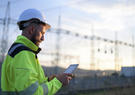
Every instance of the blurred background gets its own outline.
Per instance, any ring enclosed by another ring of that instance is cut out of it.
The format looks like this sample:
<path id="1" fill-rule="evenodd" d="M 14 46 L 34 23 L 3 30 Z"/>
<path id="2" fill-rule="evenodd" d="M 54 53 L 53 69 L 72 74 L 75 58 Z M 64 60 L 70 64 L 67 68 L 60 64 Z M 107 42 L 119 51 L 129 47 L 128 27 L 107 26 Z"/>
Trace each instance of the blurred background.
<path id="1" fill-rule="evenodd" d="M 61 95 L 122 95 L 135 95 L 135 59 L 135 48 L 134 44 L 135 28 L 135 0 L 0 0 L 0 61 L 1 65 L 6 54 L 12 43 L 13 43 L 17 36 L 21 34 L 16 24 L 18 18 L 21 13 L 26 9 L 31 8 L 35 8 L 43 12 L 48 22 L 52 27 L 47 31 L 45 37 L 45 41 L 39 46 L 43 49 L 38 56 L 39 60 L 41 64 L 44 69 L 46 75 L 49 76 L 52 74 L 62 73 L 70 64 L 79 64 L 79 67 L 74 73 L 76 77 L 71 81 L 69 86 L 63 88 L 56 94 Z"/>

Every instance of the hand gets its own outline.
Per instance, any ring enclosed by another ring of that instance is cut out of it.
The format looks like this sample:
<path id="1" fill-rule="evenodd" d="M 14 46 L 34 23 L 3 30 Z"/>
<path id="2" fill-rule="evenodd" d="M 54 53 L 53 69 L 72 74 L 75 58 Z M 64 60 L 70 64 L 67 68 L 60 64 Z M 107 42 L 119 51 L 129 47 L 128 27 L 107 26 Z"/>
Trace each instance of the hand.
<path id="1" fill-rule="evenodd" d="M 64 86 L 68 85 L 70 80 L 72 79 L 73 74 L 68 74 L 70 73 L 66 74 L 68 73 L 64 73 L 62 74 L 56 75 L 56 77 L 62 84 Z"/>

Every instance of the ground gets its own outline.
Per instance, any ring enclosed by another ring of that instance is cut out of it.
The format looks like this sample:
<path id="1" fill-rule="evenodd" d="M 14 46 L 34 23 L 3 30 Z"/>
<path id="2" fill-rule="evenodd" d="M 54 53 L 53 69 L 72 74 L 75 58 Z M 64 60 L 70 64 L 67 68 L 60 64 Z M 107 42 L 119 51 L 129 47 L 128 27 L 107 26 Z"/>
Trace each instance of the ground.
<path id="1" fill-rule="evenodd" d="M 107 89 L 97 91 L 93 91 L 81 92 L 78 94 L 75 95 L 135 95 L 135 86 L 131 87 L 127 87 L 121 88 L 116 88 L 107 90 Z"/>

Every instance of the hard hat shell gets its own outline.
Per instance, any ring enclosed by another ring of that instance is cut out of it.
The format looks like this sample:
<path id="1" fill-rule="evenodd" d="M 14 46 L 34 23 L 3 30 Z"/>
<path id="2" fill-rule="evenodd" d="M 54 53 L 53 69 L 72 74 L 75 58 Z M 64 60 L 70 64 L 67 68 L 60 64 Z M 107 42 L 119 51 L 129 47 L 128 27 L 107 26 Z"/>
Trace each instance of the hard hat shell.
<path id="1" fill-rule="evenodd" d="M 43 23 L 47 25 L 48 29 L 51 27 L 47 22 L 45 19 L 44 15 L 38 10 L 36 9 L 26 9 L 28 10 L 24 10 L 20 16 L 17 22 L 17 24 L 22 23 L 20 22 L 28 21 L 32 19 L 37 19 Z"/>

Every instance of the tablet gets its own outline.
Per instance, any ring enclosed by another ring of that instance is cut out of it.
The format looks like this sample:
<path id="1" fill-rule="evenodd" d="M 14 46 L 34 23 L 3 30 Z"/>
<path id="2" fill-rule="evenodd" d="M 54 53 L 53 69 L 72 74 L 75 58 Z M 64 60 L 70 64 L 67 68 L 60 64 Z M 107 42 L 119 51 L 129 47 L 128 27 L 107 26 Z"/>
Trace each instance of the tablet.
<path id="1" fill-rule="evenodd" d="M 75 71 L 79 64 L 72 64 L 63 72 L 66 73 L 73 73 Z"/>

